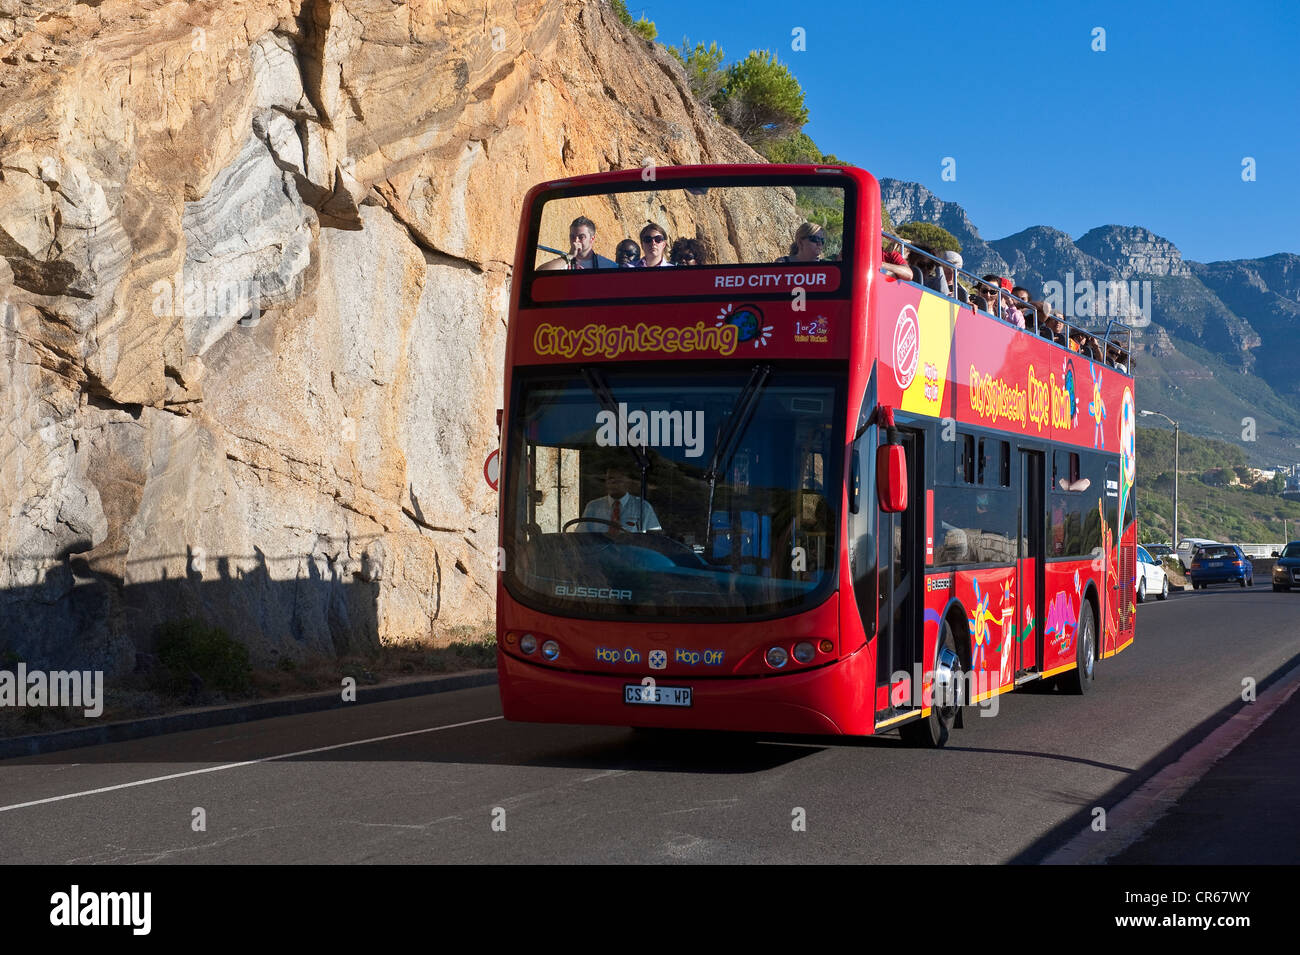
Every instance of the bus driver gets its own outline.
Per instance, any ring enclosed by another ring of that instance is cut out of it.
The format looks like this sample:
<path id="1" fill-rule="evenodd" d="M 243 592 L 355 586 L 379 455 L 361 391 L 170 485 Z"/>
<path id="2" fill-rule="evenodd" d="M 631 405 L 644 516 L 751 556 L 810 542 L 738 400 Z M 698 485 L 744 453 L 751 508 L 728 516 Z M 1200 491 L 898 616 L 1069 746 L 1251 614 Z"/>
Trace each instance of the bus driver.
<path id="1" fill-rule="evenodd" d="M 643 531 L 662 531 L 661 526 L 652 506 L 641 498 L 630 493 L 631 481 L 625 473 L 613 467 L 607 467 L 604 474 L 606 495 L 591 500 L 584 510 L 582 517 L 613 522 L 617 527 L 604 523 L 589 523 L 580 525 L 580 530 L 586 532 L 597 532 L 638 531 L 638 520 L 644 515 Z"/>

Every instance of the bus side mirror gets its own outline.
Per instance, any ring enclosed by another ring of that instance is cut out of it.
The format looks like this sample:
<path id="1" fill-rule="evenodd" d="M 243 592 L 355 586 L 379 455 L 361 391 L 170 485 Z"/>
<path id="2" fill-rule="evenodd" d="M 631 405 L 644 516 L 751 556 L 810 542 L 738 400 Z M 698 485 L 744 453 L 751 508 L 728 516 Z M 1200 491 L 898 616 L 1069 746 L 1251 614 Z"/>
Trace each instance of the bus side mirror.
<path id="1" fill-rule="evenodd" d="M 905 449 L 902 445 L 888 444 L 878 448 L 877 465 L 877 486 L 880 511 L 888 513 L 897 513 L 906 511 L 908 506 L 907 479 L 907 466 Z"/>

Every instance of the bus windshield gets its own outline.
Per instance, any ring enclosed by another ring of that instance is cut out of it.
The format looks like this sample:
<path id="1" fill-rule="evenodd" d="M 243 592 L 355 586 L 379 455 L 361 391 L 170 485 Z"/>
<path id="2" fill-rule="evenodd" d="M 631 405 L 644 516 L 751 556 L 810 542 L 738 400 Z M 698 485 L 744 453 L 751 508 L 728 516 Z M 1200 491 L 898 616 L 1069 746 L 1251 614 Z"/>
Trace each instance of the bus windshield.
<path id="1" fill-rule="evenodd" d="M 608 366 L 520 374 L 503 501 L 506 584 L 516 598 L 535 607 L 572 616 L 620 618 L 653 611 L 656 616 L 721 620 L 805 609 L 828 595 L 833 583 L 841 463 L 833 423 L 843 418 L 843 374 L 818 367 L 744 363 L 729 369 L 712 368 L 658 373 Z"/>
<path id="2" fill-rule="evenodd" d="M 533 269 L 538 272 L 733 265 L 835 263 L 847 258 L 845 246 L 845 185 L 809 185 L 805 175 L 803 183 L 701 185 L 646 182 L 577 195 L 562 194 L 542 201 L 533 225 Z"/>

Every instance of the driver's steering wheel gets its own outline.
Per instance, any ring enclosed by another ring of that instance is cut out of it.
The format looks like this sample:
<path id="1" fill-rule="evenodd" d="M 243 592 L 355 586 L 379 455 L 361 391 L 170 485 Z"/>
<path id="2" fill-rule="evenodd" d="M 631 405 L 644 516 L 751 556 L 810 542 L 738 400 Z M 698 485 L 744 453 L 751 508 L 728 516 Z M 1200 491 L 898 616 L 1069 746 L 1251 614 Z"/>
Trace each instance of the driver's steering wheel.
<path id="1" fill-rule="evenodd" d="M 608 525 L 616 528 L 623 529 L 623 525 L 615 521 L 592 517 L 578 517 L 568 521 L 562 526 L 561 533 L 567 531 L 571 526 L 581 523 L 598 523 Z"/>

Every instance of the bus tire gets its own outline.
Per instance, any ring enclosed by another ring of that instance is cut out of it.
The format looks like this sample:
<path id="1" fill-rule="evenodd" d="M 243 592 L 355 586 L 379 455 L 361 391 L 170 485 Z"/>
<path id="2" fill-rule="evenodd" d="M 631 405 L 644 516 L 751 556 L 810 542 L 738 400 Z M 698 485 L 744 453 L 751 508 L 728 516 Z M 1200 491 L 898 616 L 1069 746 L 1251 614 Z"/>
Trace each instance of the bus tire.
<path id="1" fill-rule="evenodd" d="M 932 672 L 938 671 L 938 661 L 946 648 L 957 661 L 956 669 L 952 670 L 958 695 L 957 704 L 943 707 L 932 705 L 929 716 L 903 724 L 899 729 L 900 736 L 907 745 L 920 748 L 940 748 L 946 744 L 963 700 L 964 680 L 955 640 L 949 622 L 945 619 L 941 625 L 935 665 Z"/>
<path id="2" fill-rule="evenodd" d="M 1064 692 L 1076 695 L 1083 695 L 1092 687 L 1096 656 L 1096 627 L 1091 604 L 1085 600 L 1081 606 L 1076 634 L 1076 665 L 1074 669 L 1061 676 L 1060 686 Z"/>
<path id="3" fill-rule="evenodd" d="M 1146 591 L 1145 579 L 1143 578 L 1139 583 L 1137 594 L 1137 603 L 1145 603 Z"/>

